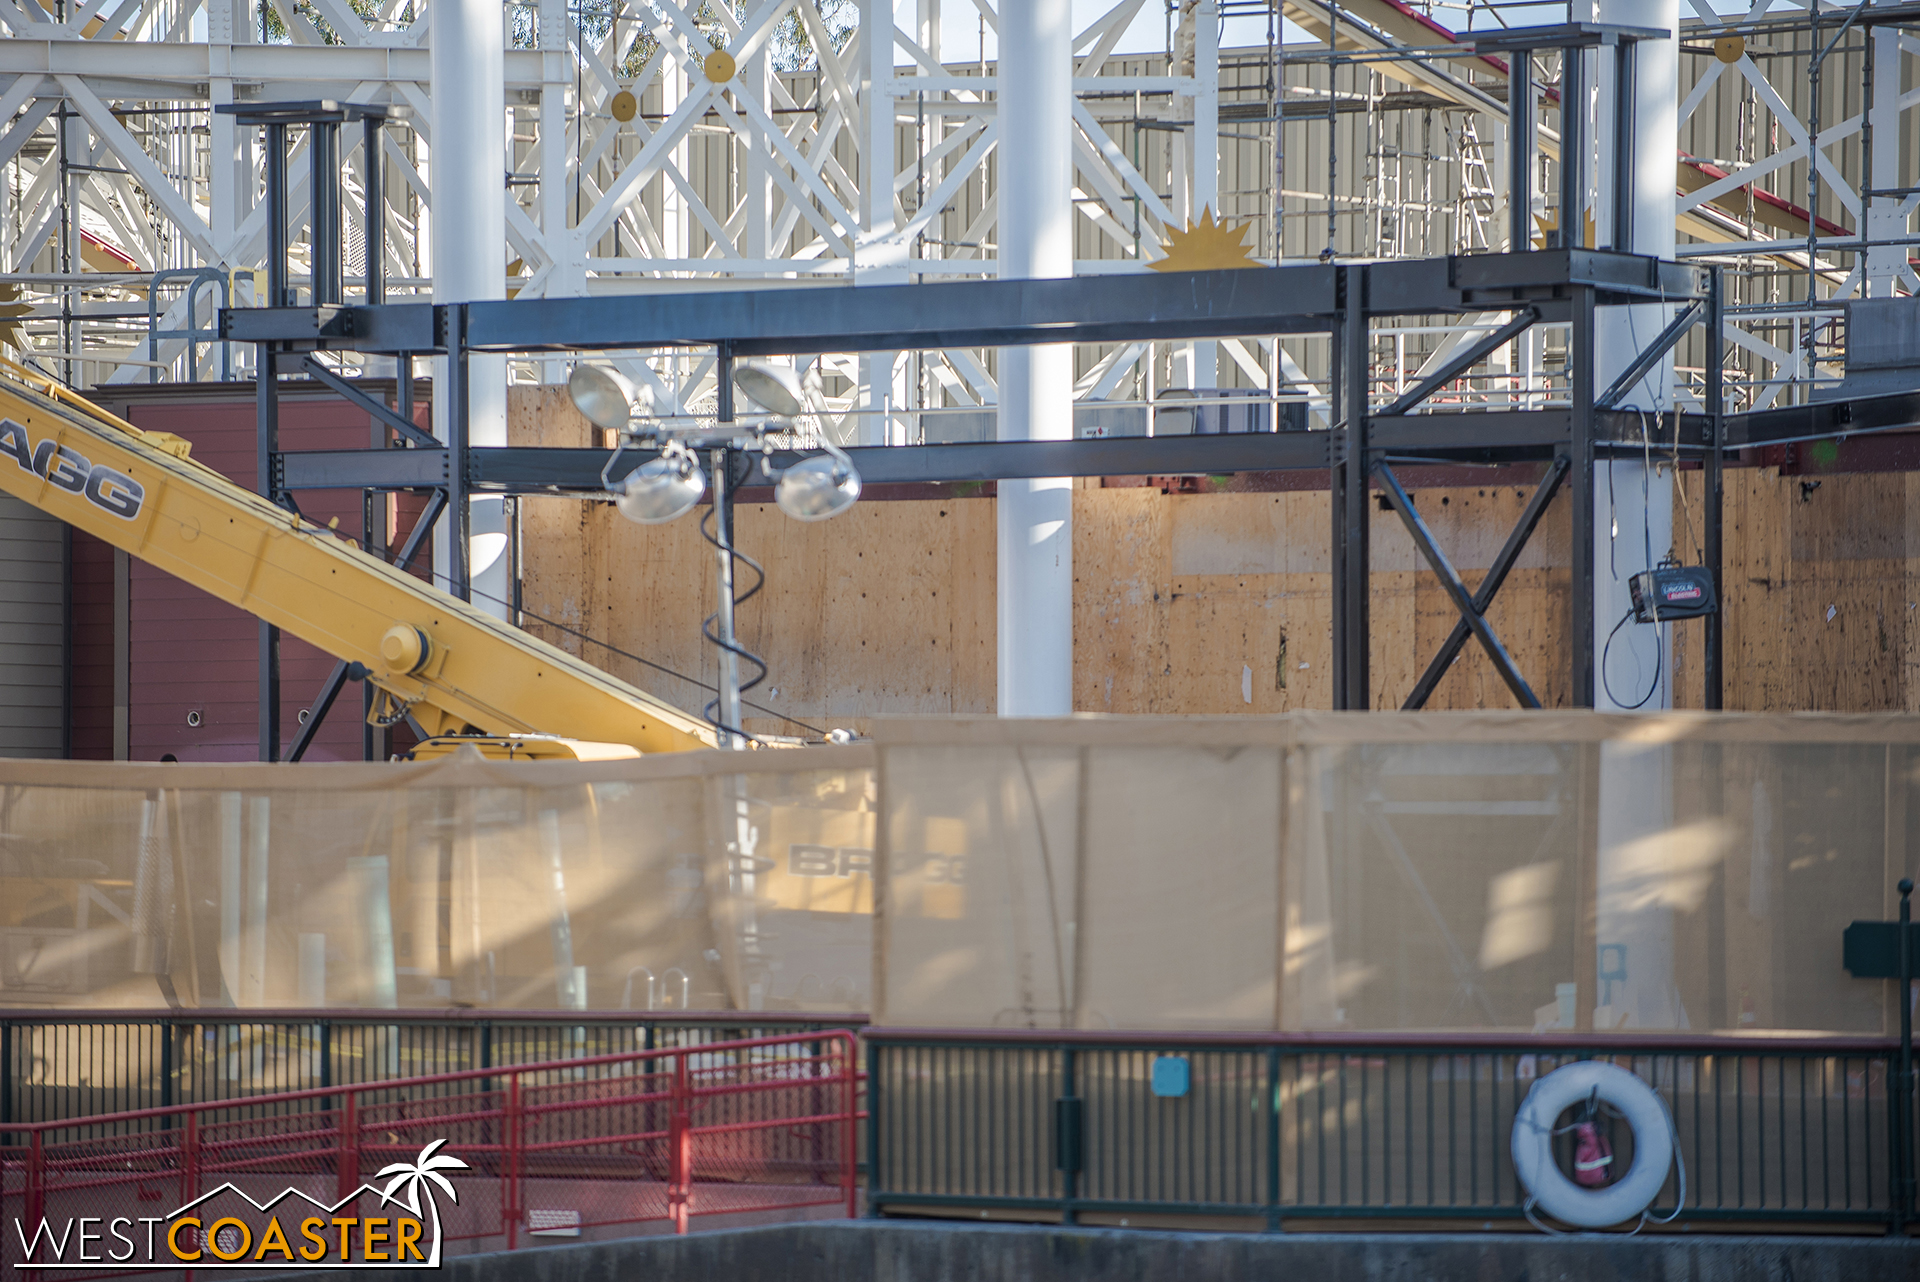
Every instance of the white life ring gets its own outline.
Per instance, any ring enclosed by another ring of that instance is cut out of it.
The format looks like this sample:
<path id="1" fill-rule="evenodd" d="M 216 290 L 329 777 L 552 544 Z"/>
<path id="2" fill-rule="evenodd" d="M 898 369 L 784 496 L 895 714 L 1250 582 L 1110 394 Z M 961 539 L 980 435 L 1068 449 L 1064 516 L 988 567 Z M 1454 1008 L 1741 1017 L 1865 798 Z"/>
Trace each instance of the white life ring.
<path id="1" fill-rule="evenodd" d="M 1615 1065 L 1590 1060 L 1563 1066 L 1535 1083 L 1516 1115 L 1511 1136 L 1511 1152 L 1516 1174 L 1536 1205 L 1564 1223 L 1586 1228 L 1602 1228 L 1635 1219 L 1650 1206 L 1666 1181 L 1674 1155 L 1674 1137 L 1668 1111 L 1656 1093 L 1640 1077 Z M 1553 1129 L 1561 1113 L 1595 1096 L 1622 1114 L 1633 1134 L 1633 1160 L 1625 1175 L 1602 1189 L 1580 1187 L 1561 1170 L 1552 1153 Z"/>

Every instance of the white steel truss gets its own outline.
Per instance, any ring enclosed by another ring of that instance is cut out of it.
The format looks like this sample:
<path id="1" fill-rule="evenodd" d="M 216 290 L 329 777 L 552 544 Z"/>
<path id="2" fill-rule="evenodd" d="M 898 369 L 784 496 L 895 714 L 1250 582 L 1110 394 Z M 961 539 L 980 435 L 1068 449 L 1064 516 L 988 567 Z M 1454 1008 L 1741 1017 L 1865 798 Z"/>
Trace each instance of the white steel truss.
<path id="1" fill-rule="evenodd" d="M 508 289 L 521 297 L 690 289 L 749 282 L 787 287 L 962 279 L 996 272 L 995 152 L 1001 135 L 993 64 L 943 57 L 941 0 L 537 0 L 504 6 Z M 206 321 L 217 294 L 248 302 L 267 247 L 260 140 L 210 108 L 232 102 L 329 98 L 409 107 L 383 144 L 386 275 L 393 295 L 427 291 L 433 187 L 428 0 L 0 0 L 0 285 L 7 291 L 0 340 L 74 382 L 174 378 L 197 374 L 246 373 L 246 352 L 222 360 L 177 332 Z M 1150 0 L 1117 0 L 1074 35 L 1076 271 L 1144 271 L 1203 210 L 1252 229 L 1245 242 L 1259 260 L 1501 250 L 1507 68 L 1455 52 L 1409 61 L 1399 51 L 1441 38 L 1382 0 L 1287 6 L 1287 15 L 1326 44 L 1218 51 L 1218 16 L 1270 7 L 1241 0 L 1177 0 L 1165 51 L 1145 56 L 1115 52 Z M 1920 176 L 1908 114 L 1920 101 L 1920 39 L 1869 9 L 1765 0 L 1734 16 L 1693 0 L 1683 29 L 1680 253 L 1725 264 L 1734 289 L 1727 335 L 1742 371 L 1733 407 L 1782 403 L 1833 377 L 1843 300 L 1920 288 L 1908 254 Z M 1323 408 L 1324 342 L 1291 338 L 1213 345 L 1156 344 L 1082 350 L 1075 369 L 1080 400 L 1132 406 L 1149 422 L 1169 389 L 1218 387 Z M 986 351 L 825 358 L 844 431 L 874 440 L 963 439 L 991 432 L 996 362 Z M 1440 400 L 1539 404 L 1561 393 L 1551 330 L 1492 360 Z M 1383 395 L 1496 317 L 1382 333 L 1374 355 Z M 636 357 L 625 364 L 681 410 L 711 398 L 710 360 Z M 296 130 L 289 170 L 295 226 L 306 218 L 305 142 Z M 369 160 L 352 139 L 341 162 L 352 204 Z M 1543 127 L 1538 191 L 1551 192 L 1557 132 Z M 1135 430 L 1114 409 L 1087 413 L 1088 432 Z M 213 267 L 219 279 L 156 281 L 156 273 Z M 1543 225 L 1582 226 L 1543 199 L 1535 201 Z M 346 237 L 350 293 L 361 236 L 350 219 Z M 973 0 L 967 11 L 993 30 L 995 5 Z M 516 376 L 549 379 L 559 371 L 528 362 Z M 1682 348 L 1682 367 L 1703 365 L 1705 351 Z M 1534 68 L 1548 89 L 1556 72 L 1549 57 Z"/>

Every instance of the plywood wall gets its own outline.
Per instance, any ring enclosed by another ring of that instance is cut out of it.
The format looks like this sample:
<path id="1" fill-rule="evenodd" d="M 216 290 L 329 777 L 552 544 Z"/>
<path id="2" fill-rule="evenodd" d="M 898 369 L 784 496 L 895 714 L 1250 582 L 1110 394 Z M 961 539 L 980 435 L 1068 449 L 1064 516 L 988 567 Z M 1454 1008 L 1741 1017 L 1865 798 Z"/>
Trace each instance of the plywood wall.
<path id="1" fill-rule="evenodd" d="M 1153 488 L 1075 490 L 1075 704 L 1080 710 L 1122 713 L 1267 712 L 1330 706 L 1329 498 L 1325 491 L 1170 495 Z M 995 705 L 995 534 L 992 498 L 862 502 L 834 521 L 801 525 L 764 503 L 740 506 L 738 544 L 767 567 L 767 587 L 739 611 L 741 639 L 771 665 L 757 701 L 810 727 L 861 727 L 875 714 L 991 712 Z M 524 601 L 529 611 L 698 681 L 715 679 L 714 651 L 700 639 L 700 623 L 713 609 L 714 555 L 693 517 L 658 528 L 632 525 L 605 504 L 566 499 L 525 499 Z M 1397 517 L 1375 507 L 1373 515 L 1374 704 L 1397 706 L 1452 626 L 1455 614 L 1437 580 L 1422 567 Z M 1493 609 L 1495 625 L 1545 701 L 1565 701 L 1566 519 L 1552 511 Z M 1491 560 L 1528 497 L 1524 487 L 1415 489 L 1416 502 L 1471 583 Z M 582 446 L 592 438 L 559 389 L 515 389 L 512 432 L 516 443 Z M 685 708 L 706 697 L 692 683 L 534 621 L 532 629 Z M 1512 706 L 1512 699 L 1478 648 L 1470 645 L 1429 704 L 1438 708 Z M 756 730 L 800 732 L 799 724 L 761 714 L 748 722 Z"/>
<path id="2" fill-rule="evenodd" d="M 1155 489 L 1080 490 L 1075 505 L 1075 606 L 1076 708 L 1088 711 L 1135 713 L 1272 712 L 1331 706 L 1329 495 L 1323 491 L 1170 495 Z M 1374 505 L 1372 516 L 1372 703 L 1377 707 L 1398 707 L 1458 617 L 1436 578 L 1425 569 L 1397 516 Z M 1563 699 L 1567 683 L 1562 655 L 1568 577 L 1565 516 L 1551 512 L 1494 605 L 1493 623 L 1544 701 Z M 1416 489 L 1415 503 L 1470 583 L 1484 571 L 1524 506 L 1529 490 L 1502 487 Z M 1469 646 L 1428 704 L 1440 708 L 1512 706 L 1512 700 L 1483 653 Z"/>
<path id="3" fill-rule="evenodd" d="M 1724 595 L 1726 620 L 1724 706 L 1731 710 L 1879 711 L 1920 709 L 1920 475 L 1895 472 L 1798 476 L 1767 469 L 1734 469 L 1726 473 Z M 1700 700 L 1700 628 L 1676 625 L 1676 703 L 1697 708 Z M 1683 475 L 1681 489 L 1697 524 L 1700 496 L 1698 472 Z M 1685 513 L 1676 512 L 1676 530 L 1684 531 Z"/>
<path id="4" fill-rule="evenodd" d="M 1327 492 L 1166 494 L 1155 488 L 1075 490 L 1075 707 L 1083 711 L 1170 714 L 1269 712 L 1331 706 Z M 767 587 L 739 611 L 741 636 L 772 668 L 757 701 L 797 722 L 761 713 L 748 722 L 762 733 L 864 725 L 874 715 L 991 712 L 995 705 L 995 535 L 992 498 L 862 502 L 834 521 L 801 525 L 766 504 L 741 506 L 739 544 L 768 568 Z M 1751 711 L 1920 709 L 1920 476 L 1884 472 L 1807 478 L 1736 468 L 1726 474 L 1726 707 Z M 714 651 L 700 639 L 700 623 L 713 609 L 714 554 L 692 517 L 663 527 L 636 527 L 604 504 L 565 499 L 524 499 L 526 608 L 699 682 L 715 679 Z M 1373 506 L 1373 707 L 1398 707 L 1458 617 L 1394 515 Z M 1567 703 L 1568 529 L 1565 499 L 1557 499 L 1491 610 L 1494 626 L 1544 704 Z M 1529 487 L 1413 487 L 1416 504 L 1470 585 L 1476 584 L 1521 513 Z M 592 436 L 558 389 L 516 389 L 513 428 L 515 442 L 584 446 Z M 1427 706 L 1439 709 L 1512 707 L 1515 702 L 1476 643 L 1470 641 Z M 685 708 L 697 709 L 705 696 L 694 684 L 534 622 L 534 630 Z M 1676 703 L 1700 706 L 1699 625 L 1675 625 Z M 1698 473 L 1683 474 L 1675 540 L 1684 547 L 1698 539 Z"/>

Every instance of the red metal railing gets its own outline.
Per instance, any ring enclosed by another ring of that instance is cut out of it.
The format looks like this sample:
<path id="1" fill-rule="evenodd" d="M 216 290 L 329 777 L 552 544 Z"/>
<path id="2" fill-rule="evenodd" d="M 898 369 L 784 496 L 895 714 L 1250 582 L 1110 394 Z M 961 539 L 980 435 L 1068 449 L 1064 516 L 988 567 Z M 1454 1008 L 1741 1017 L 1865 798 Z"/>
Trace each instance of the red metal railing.
<path id="1" fill-rule="evenodd" d="M 458 1200 L 439 1207 L 442 1241 L 451 1253 L 520 1246 L 527 1235 L 616 1236 L 618 1227 L 666 1219 L 681 1233 L 694 1215 L 755 1214 L 836 1205 L 855 1215 L 859 1071 L 853 1032 L 832 1030 L 314 1089 L 44 1123 L 0 1125 L 0 1219 L 18 1218 L 30 1242 L 36 1226 L 87 1217 L 159 1217 L 229 1183 L 259 1201 L 291 1187 L 331 1203 L 350 1194 L 385 1164 L 411 1160 L 436 1139 L 467 1168 L 446 1171 Z M 4 1254 L 23 1264 L 21 1246 L 9 1233 Z"/>

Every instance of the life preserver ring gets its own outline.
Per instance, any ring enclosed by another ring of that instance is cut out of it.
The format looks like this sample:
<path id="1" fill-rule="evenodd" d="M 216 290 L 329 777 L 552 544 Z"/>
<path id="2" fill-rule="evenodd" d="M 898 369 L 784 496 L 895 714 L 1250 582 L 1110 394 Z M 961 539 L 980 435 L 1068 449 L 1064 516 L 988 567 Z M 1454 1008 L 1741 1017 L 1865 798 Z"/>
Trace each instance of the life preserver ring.
<path id="1" fill-rule="evenodd" d="M 1516 1115 L 1511 1137 L 1511 1152 L 1516 1174 L 1536 1206 L 1565 1223 L 1585 1228 L 1607 1227 L 1637 1218 L 1651 1205 L 1665 1183 L 1675 1154 L 1672 1125 L 1666 1106 L 1642 1078 L 1616 1065 L 1588 1060 L 1563 1067 L 1536 1081 Z M 1565 1111 L 1596 1096 L 1623 1116 L 1633 1135 L 1632 1166 L 1605 1188 L 1581 1188 L 1561 1170 L 1551 1151 L 1556 1120 Z"/>

